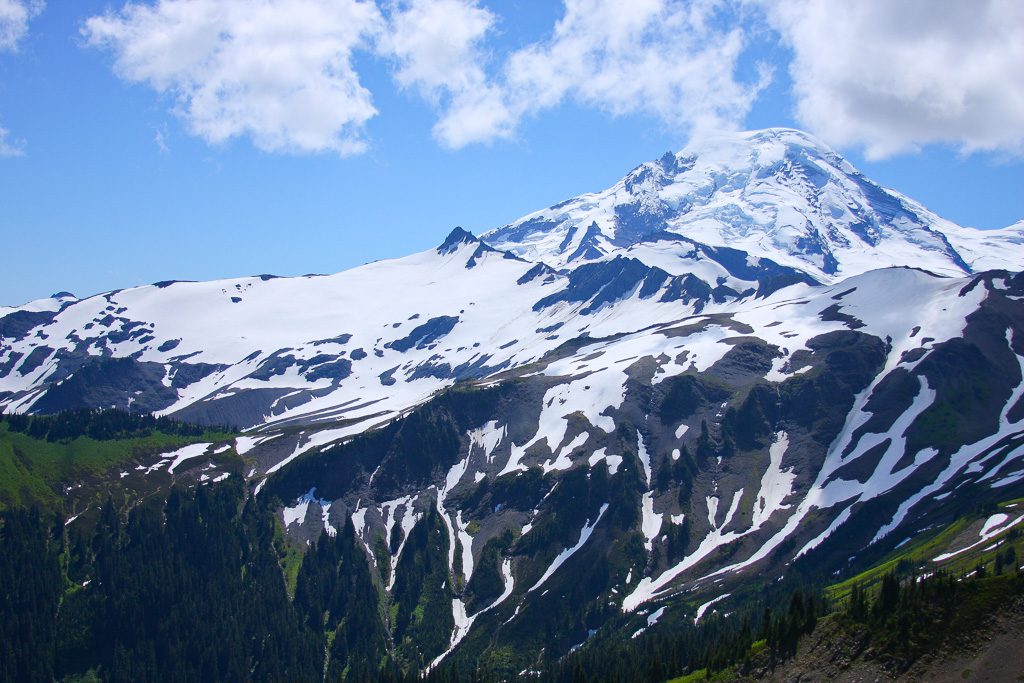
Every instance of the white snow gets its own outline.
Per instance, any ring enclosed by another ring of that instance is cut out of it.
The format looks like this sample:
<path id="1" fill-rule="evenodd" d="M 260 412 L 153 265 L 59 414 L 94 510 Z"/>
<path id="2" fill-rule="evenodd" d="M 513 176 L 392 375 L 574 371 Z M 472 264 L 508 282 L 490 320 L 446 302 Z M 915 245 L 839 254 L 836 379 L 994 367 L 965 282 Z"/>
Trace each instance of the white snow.
<path id="1" fill-rule="evenodd" d="M 598 517 L 591 523 L 586 524 L 581 531 L 580 537 L 578 541 L 573 547 L 563 550 L 554 560 L 542 576 L 527 592 L 533 592 L 538 588 L 570 557 L 580 548 L 586 543 L 596 526 L 600 521 L 608 507 L 607 502 L 601 506 Z"/>
<path id="2" fill-rule="evenodd" d="M 775 442 L 770 446 L 770 464 L 762 477 L 761 484 L 754 507 L 752 523 L 753 528 L 759 527 L 766 521 L 778 510 L 789 509 L 789 505 L 783 505 L 783 501 L 792 493 L 792 488 L 796 475 L 792 473 L 792 468 L 783 470 L 781 466 L 782 460 L 789 444 L 788 435 L 785 431 L 777 433 Z"/>
<path id="3" fill-rule="evenodd" d="M 324 529 L 328 535 L 333 537 L 337 535 L 337 529 L 329 522 L 329 513 L 333 503 L 325 503 L 321 501 L 322 508 L 322 522 L 324 526 Z"/>
<path id="4" fill-rule="evenodd" d="M 717 528 L 717 524 L 716 520 L 719 501 L 718 496 L 706 496 L 706 502 L 708 510 L 708 520 L 711 527 L 713 529 Z"/>
<path id="5" fill-rule="evenodd" d="M 392 590 L 395 582 L 397 565 L 401 556 L 408 538 L 409 534 L 417 522 L 422 518 L 422 514 L 414 511 L 410 502 L 405 504 L 401 525 L 403 537 L 399 547 L 391 559 L 391 567 L 390 578 L 387 587 L 388 593 Z M 390 532 L 388 539 L 390 542 Z"/>
<path id="6" fill-rule="evenodd" d="M 622 251 L 610 242 L 616 235 L 616 206 L 636 203 L 654 212 L 666 211 L 667 230 L 706 244 L 746 250 L 748 266 L 766 257 L 778 263 L 810 272 L 819 281 L 833 281 L 881 266 L 911 264 L 945 275 L 962 276 L 965 272 L 946 253 L 946 242 L 953 244 L 976 270 L 991 268 L 1020 269 L 1021 257 L 1012 253 L 1024 240 L 1015 225 L 994 234 L 963 228 L 942 219 L 910 199 L 866 182 L 853 167 L 820 141 L 802 132 L 776 128 L 767 130 L 709 135 L 696 140 L 675 157 L 684 165 L 679 172 L 668 174 L 657 161 L 641 166 L 647 178 L 640 183 L 635 171 L 605 191 L 587 194 L 533 214 L 484 235 L 494 245 L 531 260 L 542 260 L 555 268 L 566 268 L 588 226 L 596 223 L 602 234 L 598 245 L 608 252 L 604 260 Z M 716 282 L 714 264 L 704 262 L 686 243 L 669 252 L 660 242 L 634 244 L 625 251 L 670 272 L 698 270 L 705 281 Z M 878 245 L 869 243 L 854 232 L 865 214 L 874 213 L 872 191 L 896 210 L 876 214 Z M 839 273 L 826 273 L 821 255 L 800 246 L 806 239 L 826 239 L 827 249 L 839 259 Z M 544 227 L 522 237 L 519 231 L 531 220 L 555 221 L 556 227 Z M 558 247 L 573 227 L 577 234 L 563 252 Z"/>
<path id="7" fill-rule="evenodd" d="M 199 443 L 186 446 L 170 453 L 166 453 L 161 457 L 173 460 L 168 469 L 168 471 L 173 473 L 178 466 L 189 459 L 198 457 L 204 455 L 211 444 L 209 443 Z"/>
<path id="8" fill-rule="evenodd" d="M 694 621 L 695 626 L 699 622 L 708 608 L 714 604 L 722 600 L 730 595 L 730 593 L 726 593 L 706 602 L 699 606 Z"/>
<path id="9" fill-rule="evenodd" d="M 458 532 L 458 539 L 463 551 L 462 554 L 462 575 L 467 583 L 471 578 L 474 566 L 474 560 L 472 550 L 472 537 L 467 530 L 468 522 L 462 521 L 462 511 L 458 510 L 456 516 L 456 525 Z"/>
<path id="10" fill-rule="evenodd" d="M 436 508 L 445 524 L 449 537 L 448 560 L 449 571 L 454 574 L 454 559 L 457 544 L 461 543 L 463 549 L 462 558 L 462 571 L 466 581 L 471 577 L 473 567 L 472 546 L 472 539 L 466 530 L 467 523 L 462 522 L 462 510 L 457 510 L 453 523 L 451 513 L 445 508 L 445 503 L 451 492 L 463 478 L 468 468 L 473 452 L 469 452 L 466 457 L 452 466 L 446 476 L 444 485 L 438 493 L 436 501 Z"/>
<path id="11" fill-rule="evenodd" d="M 560 447 L 556 456 L 553 460 L 549 460 L 544 463 L 543 467 L 545 474 L 555 470 L 568 470 L 572 465 L 572 461 L 569 456 L 573 451 L 584 444 L 590 436 L 588 432 L 582 432 L 566 445 Z"/>
<path id="12" fill-rule="evenodd" d="M 499 428 L 496 421 L 490 421 L 480 428 L 472 430 L 468 433 L 470 439 L 471 447 L 476 447 L 484 450 L 484 455 L 488 463 L 491 462 L 492 456 L 495 449 L 505 438 L 507 432 L 507 428 L 504 424 Z"/>
<path id="13" fill-rule="evenodd" d="M 998 513 L 989 517 L 985 522 L 979 533 L 979 540 L 965 547 L 958 550 L 942 554 L 933 558 L 933 562 L 942 562 L 974 548 L 988 541 L 992 538 L 1024 521 L 1024 515 L 1019 516 L 1011 521 L 1008 514 Z"/>
<path id="14" fill-rule="evenodd" d="M 524 456 L 526 448 L 517 446 L 514 442 L 510 442 L 510 456 L 505 466 L 498 474 L 499 477 L 512 472 L 520 471 L 524 471 L 528 468 L 520 462 Z"/>
<path id="15" fill-rule="evenodd" d="M 288 507 L 283 510 L 283 518 L 285 527 L 297 522 L 300 523 L 305 520 L 310 499 L 304 497 L 294 506 Z"/>
<path id="16" fill-rule="evenodd" d="M 723 533 L 722 529 L 729 525 L 738 508 L 744 490 L 740 488 L 734 495 L 725 519 L 721 527 L 713 528 L 694 551 L 675 566 L 668 569 L 656 578 L 644 577 L 633 591 L 623 600 L 622 609 L 627 612 L 633 611 L 641 604 L 654 598 L 679 575 L 708 556 L 716 549 L 747 533 L 734 531 Z"/>
<path id="17" fill-rule="evenodd" d="M 618 468 L 622 462 L 622 456 L 610 455 L 606 455 L 606 448 L 602 447 L 596 451 L 589 457 L 588 462 L 592 468 L 599 462 L 604 461 L 609 470 L 609 474 L 613 475 L 617 473 Z"/>
<path id="18" fill-rule="evenodd" d="M 557 385 L 548 390 L 544 396 L 538 429 L 533 439 L 523 446 L 523 451 L 544 440 L 553 453 L 562 445 L 568 425 L 568 415 L 579 412 L 595 427 L 606 433 L 612 432 L 615 427 L 613 419 L 602 414 L 607 408 L 620 406 L 624 396 L 624 383 L 597 382 L 598 378 L 588 377 Z M 553 374 L 557 371 L 550 365 L 546 374 Z M 622 375 L 623 382 L 626 376 Z"/>
<path id="19" fill-rule="evenodd" d="M 989 517 L 984 524 L 982 529 L 980 532 L 980 537 L 987 538 L 992 535 L 992 530 L 1001 527 L 1009 518 L 1008 514 L 998 513 Z"/>
<path id="20" fill-rule="evenodd" d="M 245 435 L 237 437 L 235 441 L 235 447 L 236 451 L 240 456 L 244 456 L 257 445 L 261 444 L 283 435 L 279 433 L 267 436 L 265 435 Z"/>
<path id="21" fill-rule="evenodd" d="M 315 495 L 316 487 L 313 487 L 299 498 L 296 505 L 284 508 L 283 514 L 285 528 L 296 522 L 301 523 L 305 520 L 310 502 L 316 502 L 322 507 L 322 521 L 329 535 L 336 535 L 336 529 L 328 523 L 328 515 L 332 503 L 326 500 L 318 499 Z M 355 529 L 360 530 L 365 524 L 364 519 L 366 508 L 364 508 Z M 355 523 L 355 515 L 353 517 Z"/>
<path id="22" fill-rule="evenodd" d="M 433 660 L 426 670 L 429 671 L 442 661 L 458 644 L 468 633 L 476 619 L 481 615 L 496 607 L 512 594 L 514 587 L 514 579 L 512 575 L 510 558 L 503 559 L 502 569 L 504 588 L 502 594 L 493 602 L 472 616 L 466 614 L 465 606 L 461 599 L 453 599 L 453 615 L 455 623 L 455 627 L 451 636 L 448 649 Z M 518 613 L 518 607 L 513 617 Z"/>
<path id="23" fill-rule="evenodd" d="M 1019 472 L 998 480 L 992 483 L 992 488 L 997 488 L 1011 484 L 1024 479 L 1024 472 Z"/>
<path id="24" fill-rule="evenodd" d="M 652 474 L 650 456 L 648 452 L 642 436 L 638 430 L 637 434 L 638 442 L 638 453 L 645 475 L 645 482 L 650 488 Z"/>
<path id="25" fill-rule="evenodd" d="M 902 502 L 896 514 L 896 520 L 902 520 L 913 506 L 926 497 L 937 493 L 959 472 L 965 468 L 979 456 L 987 453 L 1008 435 L 1020 429 L 1008 421 L 1009 410 L 1024 396 L 1024 378 L 1012 392 L 1001 412 L 998 432 L 973 443 L 964 445 L 951 457 L 949 465 L 940 473 L 934 481 L 906 500 Z M 1022 454 L 1020 448 L 1009 454 L 1003 463 L 999 465 L 1000 469 L 1012 457 L 1018 457 Z M 1024 358 L 1017 356 L 1018 364 L 1024 377 Z M 883 535 L 882 531 L 887 531 L 895 526 L 894 524 L 882 529 L 876 538 Z M 1007 334 L 1008 343 L 1012 340 L 1008 329 Z"/>
<path id="26" fill-rule="evenodd" d="M 653 492 L 646 492 L 642 498 L 642 529 L 645 539 L 645 547 L 650 553 L 653 541 L 659 534 L 661 530 L 663 522 L 663 514 L 658 514 L 654 512 L 653 505 Z"/>

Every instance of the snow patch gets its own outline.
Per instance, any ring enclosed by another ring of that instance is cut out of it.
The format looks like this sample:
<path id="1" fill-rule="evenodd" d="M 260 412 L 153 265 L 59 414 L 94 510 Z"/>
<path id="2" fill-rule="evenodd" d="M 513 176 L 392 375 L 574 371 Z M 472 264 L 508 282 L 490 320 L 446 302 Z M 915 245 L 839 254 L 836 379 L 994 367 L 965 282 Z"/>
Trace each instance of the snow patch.
<path id="1" fill-rule="evenodd" d="M 482 427 L 469 431 L 468 434 L 470 441 L 470 448 L 476 447 L 482 449 L 487 462 L 490 463 L 493 457 L 493 453 L 495 449 L 507 435 L 507 426 L 504 425 L 499 428 L 496 421 L 489 421 Z"/>
<path id="2" fill-rule="evenodd" d="M 752 523 L 753 528 L 758 528 L 771 517 L 775 511 L 789 509 L 790 505 L 783 505 L 783 501 L 792 493 L 792 485 L 797 476 L 793 473 L 793 467 L 783 470 L 781 466 L 782 461 L 789 444 L 787 432 L 782 431 L 777 434 L 775 442 L 769 447 L 770 462 L 766 472 L 762 477 L 761 484 L 754 507 Z"/>
<path id="3" fill-rule="evenodd" d="M 647 450 L 645 443 L 642 436 L 638 430 L 637 432 L 638 444 L 638 452 L 645 476 L 645 481 L 650 488 L 652 475 L 651 468 L 650 455 Z"/>
<path id="4" fill-rule="evenodd" d="M 592 468 L 599 462 L 603 460 L 608 468 L 610 475 L 615 475 L 622 462 L 622 456 L 610 455 L 606 455 L 606 448 L 600 448 L 591 455 L 588 462 Z"/>
<path id="5" fill-rule="evenodd" d="M 663 523 L 663 514 L 658 514 L 654 512 L 653 505 L 653 492 L 648 492 L 643 495 L 642 502 L 642 531 L 645 537 L 645 547 L 649 553 L 652 550 L 653 540 L 657 537 L 661 530 Z"/>
<path id="6" fill-rule="evenodd" d="M 164 454 L 163 459 L 174 459 L 169 467 L 168 471 L 173 473 L 176 468 L 187 460 L 204 455 L 211 444 L 209 443 L 199 443 L 186 446 L 170 453 Z"/>
<path id="7" fill-rule="evenodd" d="M 533 592 L 539 587 L 570 557 L 586 543 L 596 526 L 600 521 L 609 506 L 606 502 L 601 507 L 598 515 L 592 524 L 585 525 L 581 531 L 580 537 L 578 541 L 573 547 L 563 550 L 554 560 L 542 576 L 527 592 Z"/>
<path id="8" fill-rule="evenodd" d="M 714 604 L 722 600 L 730 595 L 730 593 L 726 593 L 700 605 L 698 608 L 694 621 L 694 626 L 698 623 L 705 613 L 708 608 Z"/>
<path id="9" fill-rule="evenodd" d="M 974 543 L 953 552 L 945 553 L 933 558 L 933 562 L 941 562 L 972 549 L 988 541 L 995 536 L 1024 521 L 1024 515 L 1019 516 L 1011 522 L 1007 523 L 1009 516 L 1003 513 L 998 513 L 988 518 L 979 533 L 980 539 Z"/>

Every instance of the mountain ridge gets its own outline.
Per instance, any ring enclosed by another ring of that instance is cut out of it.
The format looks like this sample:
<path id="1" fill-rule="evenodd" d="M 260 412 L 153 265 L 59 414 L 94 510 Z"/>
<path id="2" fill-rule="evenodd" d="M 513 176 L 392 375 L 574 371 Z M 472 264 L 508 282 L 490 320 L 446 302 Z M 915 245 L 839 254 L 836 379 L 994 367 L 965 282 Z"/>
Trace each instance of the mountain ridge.
<path id="1" fill-rule="evenodd" d="M 810 562 L 839 575 L 989 497 L 1024 494 L 1024 226 L 987 234 L 954 225 L 863 177 L 841 157 L 804 133 L 775 129 L 724 135 L 639 167 L 610 189 L 568 200 L 480 236 L 457 228 L 435 249 L 326 276 L 240 278 L 201 283 L 165 282 L 77 300 L 63 296 L 0 312 L 0 407 L 15 412 L 112 407 L 246 429 L 233 448 L 246 462 L 247 496 L 281 502 L 277 513 L 289 537 L 303 543 L 353 527 L 381 596 L 382 628 L 403 664 L 420 668 L 443 661 L 495 664 L 520 672 L 542 658 L 558 658 L 604 627 L 627 634 L 668 621 L 698 619 L 712 601 L 723 609 L 764 581 L 781 581 L 797 564 Z M 414 619 L 427 610 L 445 627 L 439 635 Z"/>
<path id="2" fill-rule="evenodd" d="M 484 234 L 483 239 L 524 256 L 548 261 L 549 265 L 565 265 L 587 253 L 589 258 L 599 258 L 618 248 L 636 245 L 638 237 L 664 230 L 712 246 L 742 248 L 755 257 L 785 254 L 787 265 L 803 269 L 823 283 L 878 267 L 909 264 L 916 257 L 925 268 L 947 275 L 959 275 L 1011 265 L 996 256 L 969 251 L 970 263 L 958 252 L 984 236 L 1017 245 L 1024 244 L 1024 235 L 1016 225 L 994 233 L 963 228 L 936 216 L 915 201 L 871 182 L 828 146 L 805 133 L 790 129 L 767 130 L 709 136 L 676 154 L 668 153 L 657 162 L 643 163 L 610 189 L 564 201 Z M 903 251 L 895 259 L 875 249 L 882 241 Z M 910 235 L 922 230 L 931 238 Z"/>

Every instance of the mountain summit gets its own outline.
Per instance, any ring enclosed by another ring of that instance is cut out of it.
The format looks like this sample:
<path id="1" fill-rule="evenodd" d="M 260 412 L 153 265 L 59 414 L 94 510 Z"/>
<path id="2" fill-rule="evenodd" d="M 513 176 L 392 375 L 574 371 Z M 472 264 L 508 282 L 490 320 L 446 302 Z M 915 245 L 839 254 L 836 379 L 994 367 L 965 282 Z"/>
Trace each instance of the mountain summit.
<path id="1" fill-rule="evenodd" d="M 1019 259 L 1003 251 L 1024 245 L 1024 231 L 1018 226 L 994 233 L 963 228 L 940 218 L 909 198 L 871 182 L 828 146 L 803 132 L 787 129 L 770 129 L 751 132 L 715 135 L 694 143 L 682 151 L 639 166 L 610 189 L 562 202 L 483 235 L 484 240 L 496 247 L 560 268 L 626 251 L 643 259 L 658 241 L 677 241 L 712 247 L 728 247 L 802 271 L 821 282 L 831 282 L 880 267 L 912 264 L 942 275 L 959 276 L 991 268 L 1019 267 Z"/>

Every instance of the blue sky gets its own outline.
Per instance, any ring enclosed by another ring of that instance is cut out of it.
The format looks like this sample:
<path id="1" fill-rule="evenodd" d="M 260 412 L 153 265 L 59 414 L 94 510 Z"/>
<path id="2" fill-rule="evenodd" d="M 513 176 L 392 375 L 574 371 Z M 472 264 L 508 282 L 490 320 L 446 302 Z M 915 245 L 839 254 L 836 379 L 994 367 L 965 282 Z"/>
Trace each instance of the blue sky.
<path id="1" fill-rule="evenodd" d="M 962 225 L 999 229 L 1024 218 L 1024 9 L 1015 0 L 839 3 L 831 0 L 632 0 L 472 2 L 468 0 L 181 0 L 67 3 L 0 0 L 0 232 L 5 256 L 0 272 L 0 305 L 17 305 L 64 290 L 80 296 L 168 279 L 211 279 L 267 273 L 286 275 L 330 272 L 431 248 L 457 224 L 478 234 L 571 196 L 608 187 L 636 165 L 680 148 L 703 131 L 784 126 L 807 129 L 841 152 L 868 176 Z"/>

